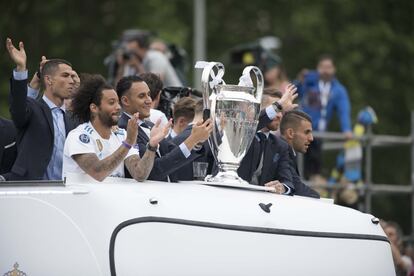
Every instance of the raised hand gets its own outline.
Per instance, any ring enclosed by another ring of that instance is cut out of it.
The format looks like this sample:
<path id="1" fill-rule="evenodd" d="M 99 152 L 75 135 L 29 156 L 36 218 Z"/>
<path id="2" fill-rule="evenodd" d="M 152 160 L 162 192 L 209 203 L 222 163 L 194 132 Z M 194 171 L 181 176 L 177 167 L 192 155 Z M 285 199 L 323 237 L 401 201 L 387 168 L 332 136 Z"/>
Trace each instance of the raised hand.
<path id="1" fill-rule="evenodd" d="M 44 65 L 48 60 L 45 56 L 42 56 L 39 64 L 39 68 L 37 72 L 34 75 L 29 85 L 30 85 L 30 87 L 34 89 L 39 90 L 40 88 L 41 79 L 38 77 L 41 77 L 40 74 Z"/>
<path id="2" fill-rule="evenodd" d="M 19 42 L 19 49 L 15 48 L 10 38 L 6 38 L 6 47 L 8 51 L 11 58 L 16 65 L 16 70 L 19 71 L 25 71 L 26 69 L 27 56 L 25 51 L 23 42 Z"/>
<path id="3" fill-rule="evenodd" d="M 138 123 L 139 115 L 140 114 L 136 113 L 128 120 L 127 129 L 127 135 L 126 142 L 130 145 L 135 145 L 136 143 L 138 132 Z"/>
<path id="4" fill-rule="evenodd" d="M 209 119 L 204 122 L 204 123 L 200 121 L 193 125 L 191 136 L 195 139 L 197 143 L 206 141 L 208 138 L 211 132 L 212 132 L 213 126 L 211 119 Z"/>
<path id="5" fill-rule="evenodd" d="M 297 87 L 295 85 L 291 84 L 289 84 L 286 88 L 282 97 L 278 102 L 282 107 L 284 113 L 285 112 L 289 111 L 297 107 L 299 105 L 293 103 L 294 101 L 297 97 L 298 96 L 296 92 L 297 91 Z"/>
<path id="6" fill-rule="evenodd" d="M 168 134 L 170 128 L 172 124 L 172 122 L 171 118 L 166 126 L 161 126 L 161 119 L 158 119 L 154 126 L 152 128 L 150 134 L 150 141 L 149 139 L 150 146 L 154 147 L 158 145 Z"/>

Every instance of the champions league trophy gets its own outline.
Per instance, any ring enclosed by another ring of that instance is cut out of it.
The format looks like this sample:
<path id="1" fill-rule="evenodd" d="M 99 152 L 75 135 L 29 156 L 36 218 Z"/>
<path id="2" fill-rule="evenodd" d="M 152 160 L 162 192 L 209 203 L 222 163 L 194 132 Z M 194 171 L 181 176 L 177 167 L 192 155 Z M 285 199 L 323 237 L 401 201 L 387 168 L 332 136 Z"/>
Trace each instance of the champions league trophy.
<path id="1" fill-rule="evenodd" d="M 231 184 L 247 185 L 250 184 L 238 176 L 237 170 L 251 143 L 255 136 L 258 123 L 263 87 L 263 76 L 260 70 L 254 66 L 249 66 L 244 69 L 238 85 L 226 85 L 222 78 L 225 71 L 223 64 L 216 62 L 203 62 L 201 61 L 196 63 L 196 68 L 203 68 L 202 77 L 202 86 L 204 109 L 204 119 L 211 118 L 214 125 L 213 131 L 209 138 L 209 143 L 214 157 L 218 165 L 219 171 L 216 176 L 208 175 L 204 181 L 215 183 L 222 185 Z"/>

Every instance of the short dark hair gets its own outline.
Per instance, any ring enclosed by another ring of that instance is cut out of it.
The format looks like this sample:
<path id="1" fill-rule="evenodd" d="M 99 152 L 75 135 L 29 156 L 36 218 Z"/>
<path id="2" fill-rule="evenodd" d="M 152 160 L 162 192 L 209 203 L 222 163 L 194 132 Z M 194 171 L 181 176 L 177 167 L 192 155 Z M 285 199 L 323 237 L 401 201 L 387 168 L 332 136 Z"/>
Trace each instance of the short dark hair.
<path id="1" fill-rule="evenodd" d="M 274 88 L 268 87 L 270 88 L 265 88 L 263 91 L 263 95 L 269 96 L 272 97 L 282 98 L 283 94 L 280 90 Z"/>
<path id="2" fill-rule="evenodd" d="M 327 53 L 320 55 L 317 60 L 317 64 L 321 63 L 322 61 L 329 60 L 334 64 L 334 57 L 330 54 Z"/>
<path id="3" fill-rule="evenodd" d="M 127 42 L 134 42 L 138 43 L 139 47 L 145 49 L 149 49 L 150 43 L 150 37 L 148 34 L 142 33 L 141 34 L 137 34 L 127 38 L 126 41 Z"/>
<path id="4" fill-rule="evenodd" d="M 134 75 L 130 76 L 129 76 L 121 78 L 118 82 L 116 86 L 116 90 L 118 97 L 121 103 L 121 97 L 125 95 L 127 91 L 131 88 L 132 84 L 136 82 L 144 82 L 144 81 L 141 77 Z"/>
<path id="5" fill-rule="evenodd" d="M 152 73 L 148 72 L 150 73 L 143 73 L 139 75 L 146 83 L 148 86 L 150 90 L 151 98 L 153 100 L 158 96 L 163 88 L 163 83 L 159 76 L 159 75 Z"/>
<path id="6" fill-rule="evenodd" d="M 91 120 L 90 104 L 94 103 L 95 105 L 100 106 L 102 98 L 102 91 L 108 89 L 113 89 L 113 87 L 105 80 L 103 76 L 96 74 L 82 74 L 81 77 L 82 80 L 79 88 L 73 97 L 71 105 L 73 116 L 79 119 L 80 122 L 86 122 Z"/>
<path id="7" fill-rule="evenodd" d="M 60 64 L 65 64 L 71 67 L 72 67 L 72 64 L 69 62 L 63 59 L 50 59 L 44 64 L 40 73 L 42 81 L 41 82 L 44 89 L 46 86 L 46 82 L 45 84 L 44 76 L 49 75 L 54 75 L 57 70 Z"/>
<path id="8" fill-rule="evenodd" d="M 174 106 L 173 113 L 173 119 L 176 120 L 180 117 L 183 117 L 190 121 L 194 119 L 195 113 L 195 111 L 196 101 L 190 97 L 183 97 L 176 102 Z"/>
<path id="9" fill-rule="evenodd" d="M 285 134 L 288 128 L 295 128 L 299 126 L 300 122 L 305 120 L 306 121 L 310 122 L 312 125 L 312 121 L 310 116 L 304 112 L 300 110 L 295 109 L 287 112 L 283 115 L 280 125 L 280 131 L 282 135 Z"/>

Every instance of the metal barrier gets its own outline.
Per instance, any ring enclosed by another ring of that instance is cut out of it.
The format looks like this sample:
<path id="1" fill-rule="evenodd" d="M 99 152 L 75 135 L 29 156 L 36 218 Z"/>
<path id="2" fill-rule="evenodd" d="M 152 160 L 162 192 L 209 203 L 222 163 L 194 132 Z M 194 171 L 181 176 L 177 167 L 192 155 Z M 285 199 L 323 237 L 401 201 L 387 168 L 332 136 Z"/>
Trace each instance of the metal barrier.
<path id="1" fill-rule="evenodd" d="M 364 195 L 364 205 L 361 211 L 369 213 L 371 212 L 372 202 L 372 195 L 379 193 L 390 193 L 411 194 L 411 239 L 414 240 L 414 110 L 411 113 L 411 131 L 410 135 L 406 136 L 380 135 L 376 135 L 372 133 L 372 128 L 368 127 L 365 135 L 359 138 L 362 143 L 364 150 L 364 186 L 355 188 Z M 411 148 L 411 176 L 409 185 L 400 184 L 398 185 L 373 183 L 372 178 L 372 148 L 394 146 L 396 145 L 409 145 Z M 342 150 L 347 137 L 342 133 L 333 132 L 314 132 L 314 137 L 324 140 L 323 150 Z M 302 176 L 304 171 L 304 164 L 303 155 L 299 155 L 298 166 Z M 320 183 L 315 183 L 307 182 L 314 187 L 321 187 Z M 340 185 L 333 185 L 327 188 L 336 189 L 340 188 Z"/>

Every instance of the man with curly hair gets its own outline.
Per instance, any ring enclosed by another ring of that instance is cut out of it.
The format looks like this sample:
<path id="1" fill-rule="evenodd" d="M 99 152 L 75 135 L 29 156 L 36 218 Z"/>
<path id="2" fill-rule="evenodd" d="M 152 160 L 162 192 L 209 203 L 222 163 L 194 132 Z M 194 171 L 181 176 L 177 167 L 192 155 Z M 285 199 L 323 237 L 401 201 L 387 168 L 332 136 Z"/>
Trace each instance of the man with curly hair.
<path id="1" fill-rule="evenodd" d="M 70 132 L 65 143 L 64 151 L 63 170 L 65 177 L 72 173 L 87 175 L 98 181 L 103 181 L 107 176 L 118 177 L 125 177 L 124 164 L 132 178 L 138 181 L 146 180 L 152 169 L 155 153 L 147 150 L 141 159 L 136 142 L 138 131 L 138 112 L 132 115 L 127 124 L 128 130 L 112 128 L 117 125 L 121 112 L 118 96 L 112 86 L 108 84 L 101 75 L 89 75 L 84 78 L 81 85 L 72 100 L 72 111 L 74 115 L 81 123 L 77 128 Z M 157 145 L 168 134 L 168 127 L 161 128 L 159 122 L 151 129 L 150 140 L 153 145 Z"/>

